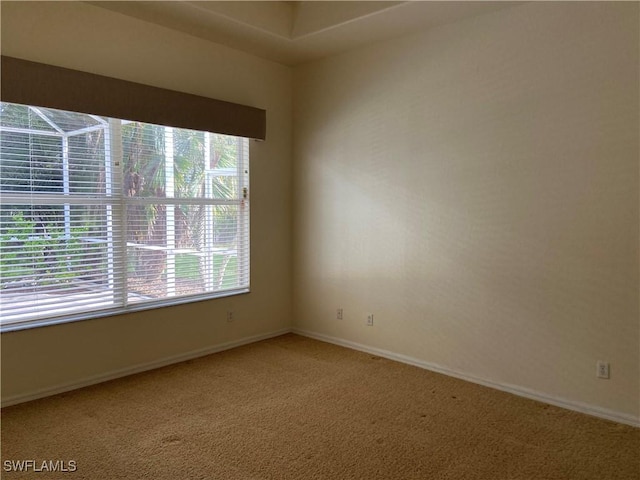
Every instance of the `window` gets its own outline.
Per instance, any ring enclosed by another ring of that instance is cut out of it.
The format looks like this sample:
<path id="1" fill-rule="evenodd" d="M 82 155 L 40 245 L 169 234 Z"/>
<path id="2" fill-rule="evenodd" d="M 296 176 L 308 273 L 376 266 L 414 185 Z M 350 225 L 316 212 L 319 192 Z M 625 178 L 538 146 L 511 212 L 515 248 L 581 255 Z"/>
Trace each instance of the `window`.
<path id="1" fill-rule="evenodd" d="M 0 309 L 2 329 L 7 329 L 189 301 L 249 291 L 249 150 L 246 138 L 4 102 L 0 104 Z"/>

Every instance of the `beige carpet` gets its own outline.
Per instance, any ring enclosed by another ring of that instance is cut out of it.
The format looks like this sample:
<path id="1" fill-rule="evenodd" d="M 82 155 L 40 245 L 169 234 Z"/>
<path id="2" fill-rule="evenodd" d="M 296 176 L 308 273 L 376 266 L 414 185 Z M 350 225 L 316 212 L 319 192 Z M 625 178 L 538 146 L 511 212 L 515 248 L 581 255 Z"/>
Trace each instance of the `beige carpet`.
<path id="1" fill-rule="evenodd" d="M 2 410 L 2 478 L 73 479 L 394 479 L 559 479 L 630 480 L 640 478 L 640 430 L 539 403 L 406 365 L 294 335 L 284 336 L 195 360 Z M 22 459 L 75 461 L 78 469 L 72 473 L 7 473 L 4 461 Z"/>

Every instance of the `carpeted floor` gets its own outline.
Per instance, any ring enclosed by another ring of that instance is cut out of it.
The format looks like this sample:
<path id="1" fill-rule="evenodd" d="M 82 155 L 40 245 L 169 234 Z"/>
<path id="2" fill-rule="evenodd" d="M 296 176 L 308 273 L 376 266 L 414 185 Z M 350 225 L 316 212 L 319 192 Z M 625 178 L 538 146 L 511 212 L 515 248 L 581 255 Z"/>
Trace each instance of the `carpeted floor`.
<path id="1" fill-rule="evenodd" d="M 392 361 L 294 335 L 287 335 L 195 360 L 2 410 L 2 478 L 73 479 L 364 479 L 480 479 L 495 480 L 538 479 L 631 480 L 640 478 L 640 430 L 550 406 Z M 75 461 L 75 473 L 19 473 L 6 471 L 6 460 Z"/>

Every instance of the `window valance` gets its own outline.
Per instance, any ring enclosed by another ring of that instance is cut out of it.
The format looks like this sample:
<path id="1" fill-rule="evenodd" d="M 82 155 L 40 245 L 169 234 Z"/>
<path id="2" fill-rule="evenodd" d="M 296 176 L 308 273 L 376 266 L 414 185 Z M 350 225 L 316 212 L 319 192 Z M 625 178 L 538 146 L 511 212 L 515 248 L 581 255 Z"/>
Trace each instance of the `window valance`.
<path id="1" fill-rule="evenodd" d="M 164 125 L 264 140 L 266 135 L 266 111 L 262 109 L 132 82 L 75 70 L 10 57 L 2 56 L 1 67 L 0 97 L 2 101 L 28 105 L 33 105 Z"/>

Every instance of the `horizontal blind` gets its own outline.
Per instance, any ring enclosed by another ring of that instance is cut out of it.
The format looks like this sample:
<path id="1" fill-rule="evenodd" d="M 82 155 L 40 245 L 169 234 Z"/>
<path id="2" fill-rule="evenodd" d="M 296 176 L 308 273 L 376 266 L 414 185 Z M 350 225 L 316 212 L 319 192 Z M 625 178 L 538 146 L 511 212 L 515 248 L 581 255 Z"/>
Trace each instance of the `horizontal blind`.
<path id="1" fill-rule="evenodd" d="M 248 247 L 246 230 L 248 226 L 248 198 L 244 198 L 248 180 L 248 168 L 246 164 L 248 141 L 242 138 L 133 122 L 121 124 L 123 156 L 123 182 L 127 240 L 126 245 L 129 301 L 136 303 L 174 297 L 232 290 L 248 286 Z"/>
<path id="2" fill-rule="evenodd" d="M 115 239 L 122 235 L 120 224 L 113 219 L 120 191 L 107 158 L 108 122 L 102 118 L 41 108 L 2 103 L 0 114 L 0 309 L 2 323 L 75 313 L 86 309 L 97 310 L 114 307 L 118 294 L 114 278 L 123 275 L 122 262 L 118 260 L 118 253 L 113 247 Z"/>
<path id="3" fill-rule="evenodd" d="M 106 310 L 125 311 L 129 306 L 163 304 L 180 298 L 198 299 L 222 292 L 231 292 L 249 287 L 249 255 L 248 140 L 244 138 L 121 120 L 38 107 L 0 103 L 0 312 L 2 325 Z"/>

